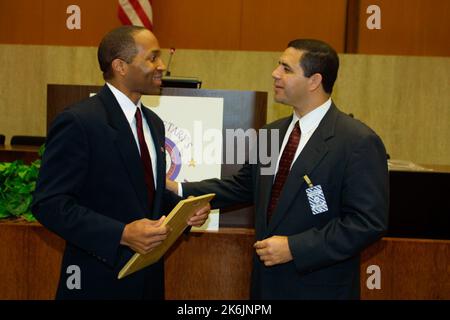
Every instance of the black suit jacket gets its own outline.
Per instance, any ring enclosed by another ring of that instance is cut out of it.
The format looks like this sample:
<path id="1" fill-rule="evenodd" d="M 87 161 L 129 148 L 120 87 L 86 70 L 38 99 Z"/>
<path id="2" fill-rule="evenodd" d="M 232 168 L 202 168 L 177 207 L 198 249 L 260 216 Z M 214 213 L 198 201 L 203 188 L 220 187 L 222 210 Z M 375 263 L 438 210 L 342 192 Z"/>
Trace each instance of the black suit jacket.
<path id="1" fill-rule="evenodd" d="M 126 224 L 142 218 L 156 219 L 169 212 L 180 198 L 165 190 L 165 135 L 163 122 L 156 114 L 146 108 L 142 109 L 151 131 L 157 154 L 157 175 L 156 191 L 152 209 L 148 207 L 146 187 L 143 168 L 137 146 L 127 119 L 109 88 L 105 85 L 97 95 L 70 107 L 57 116 L 49 131 L 33 201 L 32 210 L 39 222 L 66 240 L 66 247 L 63 258 L 57 298 L 66 299 L 134 299 L 151 298 L 160 299 L 164 297 L 164 276 L 163 260 L 156 264 L 121 280 L 117 280 L 118 273 L 134 252 L 126 246 L 120 245 L 121 235 Z M 72 274 L 67 270 L 70 265 L 79 266 L 81 273 L 81 289 L 69 289 L 66 282 Z"/>
<path id="2" fill-rule="evenodd" d="M 286 181 L 270 223 L 266 224 L 267 212 L 274 175 L 261 175 L 261 170 L 270 165 L 262 165 L 260 160 L 255 164 L 246 164 L 236 175 L 222 180 L 212 179 L 200 182 L 183 184 L 183 192 L 185 196 L 213 192 L 217 194 L 212 206 L 220 208 L 239 203 L 251 202 L 255 203 L 255 229 L 257 241 L 276 235 L 288 236 L 289 245 L 294 261 L 266 268 L 255 254 L 253 268 L 251 292 L 254 299 L 355 299 L 359 298 L 360 279 L 359 274 L 359 254 L 361 250 L 382 236 L 387 229 L 388 213 L 388 177 L 386 151 L 380 138 L 368 126 L 340 112 L 333 103 L 316 130 L 294 163 Z M 306 173 L 314 185 L 321 185 L 328 205 L 328 211 L 317 215 L 312 213 L 305 191 L 308 187 L 303 177 Z M 263 127 L 271 132 L 278 129 L 280 146 L 293 117 L 286 117 Z M 270 149 L 270 132 L 268 144 Z"/>

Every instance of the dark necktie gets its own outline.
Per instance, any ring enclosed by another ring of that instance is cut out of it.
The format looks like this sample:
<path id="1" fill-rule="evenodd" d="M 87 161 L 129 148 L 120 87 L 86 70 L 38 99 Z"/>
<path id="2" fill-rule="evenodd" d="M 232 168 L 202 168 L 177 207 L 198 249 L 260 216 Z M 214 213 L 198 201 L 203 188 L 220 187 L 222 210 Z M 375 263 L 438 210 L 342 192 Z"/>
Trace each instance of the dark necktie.
<path id="1" fill-rule="evenodd" d="M 153 173 L 151 160 L 148 148 L 144 137 L 142 119 L 140 108 L 137 108 L 135 115 L 136 123 L 137 133 L 140 149 L 140 155 L 144 170 L 144 175 L 145 181 L 147 188 L 148 198 L 148 202 L 150 210 L 152 209 L 153 200 L 155 191 Z"/>
<path id="2" fill-rule="evenodd" d="M 271 218 L 275 208 L 277 204 L 282 190 L 285 183 L 290 170 L 291 165 L 299 144 L 301 133 L 298 120 L 297 121 L 290 135 L 287 143 L 280 158 L 278 170 L 274 183 L 272 187 L 271 196 L 268 208 L 267 217 L 267 224 Z"/>

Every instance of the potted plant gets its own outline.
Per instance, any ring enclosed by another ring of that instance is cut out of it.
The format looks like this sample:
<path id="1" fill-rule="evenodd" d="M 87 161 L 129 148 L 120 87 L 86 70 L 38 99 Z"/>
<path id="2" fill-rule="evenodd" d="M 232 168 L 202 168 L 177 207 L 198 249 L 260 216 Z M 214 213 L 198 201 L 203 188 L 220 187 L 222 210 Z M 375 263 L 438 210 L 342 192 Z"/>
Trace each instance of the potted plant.
<path id="1" fill-rule="evenodd" d="M 32 195 L 35 189 L 37 179 L 41 162 L 41 160 L 39 159 L 28 165 L 23 163 L 23 161 L 19 160 L 12 162 L 4 162 L 0 163 L 0 219 L 11 218 L 22 218 L 30 222 L 36 221 L 31 212 L 30 207 L 32 200 Z M 39 156 L 41 156 L 45 147 L 43 145 L 39 151 Z"/>

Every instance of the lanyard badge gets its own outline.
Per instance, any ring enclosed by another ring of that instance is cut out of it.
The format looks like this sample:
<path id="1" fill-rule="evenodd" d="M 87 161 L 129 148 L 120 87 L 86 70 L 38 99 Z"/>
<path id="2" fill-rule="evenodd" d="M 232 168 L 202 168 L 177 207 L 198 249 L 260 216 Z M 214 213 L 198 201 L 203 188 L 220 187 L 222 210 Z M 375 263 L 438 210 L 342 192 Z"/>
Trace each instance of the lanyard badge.
<path id="1" fill-rule="evenodd" d="M 308 184 L 308 188 L 306 189 L 306 193 L 311 209 L 312 213 L 315 215 L 328 211 L 328 209 L 326 201 L 321 185 L 318 185 L 314 186 L 311 181 L 307 175 L 303 177 L 307 184 Z"/>

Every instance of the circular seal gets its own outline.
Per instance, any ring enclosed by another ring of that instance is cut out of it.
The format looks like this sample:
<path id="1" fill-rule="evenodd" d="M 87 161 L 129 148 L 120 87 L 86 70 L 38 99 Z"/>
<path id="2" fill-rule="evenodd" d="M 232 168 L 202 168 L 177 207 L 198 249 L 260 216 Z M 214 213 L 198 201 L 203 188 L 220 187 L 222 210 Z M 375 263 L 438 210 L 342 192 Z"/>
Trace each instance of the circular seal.
<path id="1" fill-rule="evenodd" d="M 181 158 L 181 154 L 175 143 L 173 141 L 166 137 L 165 139 L 165 143 L 166 155 L 170 158 L 166 160 L 167 165 L 170 161 L 170 165 L 168 165 L 168 169 L 166 175 L 167 178 L 171 180 L 175 180 L 177 177 L 180 171 L 182 162 Z"/>

